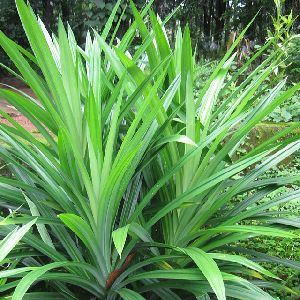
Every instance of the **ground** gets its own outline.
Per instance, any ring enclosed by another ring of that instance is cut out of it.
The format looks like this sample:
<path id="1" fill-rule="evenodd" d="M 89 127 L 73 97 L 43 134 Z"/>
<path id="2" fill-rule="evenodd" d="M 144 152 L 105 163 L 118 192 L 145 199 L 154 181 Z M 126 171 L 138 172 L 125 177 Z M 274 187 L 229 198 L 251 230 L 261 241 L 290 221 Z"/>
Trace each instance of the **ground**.
<path id="1" fill-rule="evenodd" d="M 9 114 L 10 116 L 27 130 L 31 132 L 35 130 L 35 128 L 30 121 L 26 118 L 12 106 L 4 99 L 0 97 L 0 109 Z M 31 89 L 30 89 L 23 83 L 19 80 L 15 79 L 16 78 L 5 77 L 0 80 L 0 87 L 10 89 L 9 87 L 15 88 L 23 92 L 32 97 L 36 97 L 35 96 Z M 9 124 L 9 123 L 4 117 L 0 116 L 0 122 L 2 123 Z"/>

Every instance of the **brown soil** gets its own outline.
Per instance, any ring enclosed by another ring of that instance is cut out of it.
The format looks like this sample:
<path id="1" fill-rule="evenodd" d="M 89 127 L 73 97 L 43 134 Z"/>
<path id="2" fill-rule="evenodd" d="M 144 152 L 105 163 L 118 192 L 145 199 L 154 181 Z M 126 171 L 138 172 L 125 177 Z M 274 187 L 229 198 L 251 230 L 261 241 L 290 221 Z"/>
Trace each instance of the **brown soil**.
<path id="1" fill-rule="evenodd" d="M 1 110 L 7 113 L 16 121 L 27 130 L 31 132 L 36 131 L 36 130 L 35 126 L 14 107 L 9 104 L 6 100 L 0 97 L 0 110 Z M 0 79 L 0 88 L 11 89 L 10 87 L 17 89 L 23 92 L 32 97 L 36 97 L 35 96 L 31 89 L 26 86 L 23 82 L 15 78 L 7 77 Z M 0 116 L 0 123 L 5 123 L 3 124 L 11 125 L 10 124 L 4 117 Z"/>

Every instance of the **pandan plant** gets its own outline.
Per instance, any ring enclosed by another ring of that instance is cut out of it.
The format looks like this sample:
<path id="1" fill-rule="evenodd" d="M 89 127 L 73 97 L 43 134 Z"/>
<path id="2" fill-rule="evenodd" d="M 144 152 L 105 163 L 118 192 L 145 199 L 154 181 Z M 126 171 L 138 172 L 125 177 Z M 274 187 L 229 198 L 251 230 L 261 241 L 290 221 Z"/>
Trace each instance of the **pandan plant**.
<path id="1" fill-rule="evenodd" d="M 281 53 L 276 51 L 253 70 L 247 78 L 228 93 L 228 89 L 269 46 L 271 41 L 264 46 L 232 76 L 228 77 L 235 55 L 234 51 L 247 29 L 242 32 L 214 70 L 197 97 L 194 97 L 194 60 L 189 29 L 178 30 L 175 43 L 169 42 L 164 26 L 172 15 L 162 22 L 151 10 L 150 0 L 140 13 L 131 1 L 134 20 L 120 41 L 114 41 L 118 25 L 112 25 L 120 4 L 119 0 L 101 33 L 91 30 L 87 36 L 84 49 L 77 44 L 71 29 L 59 22 L 57 35 L 48 32 L 42 22 L 22 0 L 15 1 L 31 50 L 26 50 L 0 32 L 0 45 L 16 67 L 11 72 L 32 89 L 36 98 L 15 89 L 0 89 L 0 95 L 26 117 L 35 127 L 38 134 L 27 131 L 9 115 L 2 110 L 1 114 L 10 124 L 0 123 L 0 156 L 11 172 L 11 177 L 0 177 L 0 205 L 2 212 L 0 224 L 1 299 L 116 299 L 134 300 L 147 299 L 217 299 L 272 300 L 272 290 L 285 288 L 277 276 L 259 264 L 257 260 L 281 264 L 299 269 L 299 263 L 269 256 L 263 253 L 247 249 L 242 242 L 257 236 L 275 236 L 280 244 L 280 238 L 300 238 L 294 229 L 299 227 L 299 219 L 288 218 L 272 210 L 274 206 L 300 198 L 300 189 L 289 192 L 271 200 L 266 196 L 282 185 L 299 183 L 299 176 L 288 176 L 270 179 L 259 179 L 260 175 L 300 149 L 300 135 L 287 136 L 300 124 L 295 123 L 262 143 L 237 160 L 232 159 L 236 149 L 259 122 L 300 88 L 299 82 L 283 92 L 285 81 L 280 82 L 264 94 L 260 88 L 281 61 Z M 137 33 L 142 39 L 138 47 L 133 47 Z M 247 194 L 240 202 L 237 196 Z"/>

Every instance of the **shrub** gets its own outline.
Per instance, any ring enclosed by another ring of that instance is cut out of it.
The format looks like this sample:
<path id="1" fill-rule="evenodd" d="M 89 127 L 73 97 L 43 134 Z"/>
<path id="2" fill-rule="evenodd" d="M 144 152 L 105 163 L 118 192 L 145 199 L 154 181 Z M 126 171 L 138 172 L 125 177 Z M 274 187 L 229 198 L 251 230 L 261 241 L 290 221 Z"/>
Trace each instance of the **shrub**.
<path id="1" fill-rule="evenodd" d="M 135 21 L 115 47 L 107 39 L 118 3 L 100 36 L 97 32 L 88 35 L 84 50 L 78 46 L 69 27 L 67 32 L 60 21 L 58 36 L 51 36 L 23 0 L 16 0 L 17 8 L 33 53 L 25 51 L 0 32 L 0 43 L 18 70 L 18 75 L 36 94 L 38 101 L 21 92 L 1 89 L 0 96 L 4 97 L 30 120 L 40 132 L 39 138 L 25 130 L 8 115 L 2 112 L 12 126 L 0 124 L 1 156 L 11 170 L 12 178 L 0 177 L 0 204 L 6 215 L 0 220 L 2 278 L 0 291 L 13 299 L 191 299 L 229 298 L 242 299 L 272 299 L 265 288 L 276 289 L 282 287 L 276 276 L 252 260 L 263 255 L 260 251 L 248 256 L 247 248 L 234 247 L 235 243 L 257 236 L 275 236 L 279 238 L 299 238 L 290 230 L 296 227 L 297 219 L 278 222 L 270 210 L 273 206 L 300 198 L 300 191 L 296 190 L 260 205 L 260 200 L 283 184 L 299 182 L 299 176 L 288 175 L 270 180 L 257 178 L 300 148 L 299 135 L 284 140 L 279 139 L 294 130 L 294 125 L 275 135 L 236 161 L 231 160 L 233 153 L 253 127 L 300 88 L 300 83 L 283 92 L 284 81 L 275 85 L 265 97 L 257 97 L 260 86 L 276 66 L 282 55 L 277 53 L 257 67 L 219 106 L 219 99 L 235 77 L 224 83 L 229 69 L 235 57 L 232 52 L 245 33 L 246 28 L 214 70 L 203 86 L 197 98 L 193 98 L 193 60 L 189 29 L 177 34 L 175 49 L 170 48 L 162 23 L 150 9 L 150 24 L 143 21 L 150 8 L 151 1 L 140 14 L 131 1 Z M 258 188 L 257 192 L 237 205 L 231 206 L 237 195 Z M 137 31 L 143 41 L 133 54 L 127 51 Z M 297 267 L 296 262 L 277 259 L 275 262 Z M 248 68 L 246 63 L 237 73 L 241 74 Z M 140 57 L 147 56 L 147 65 Z M 275 259 L 267 256 L 268 262 Z"/>
<path id="2" fill-rule="evenodd" d="M 300 58 L 299 50 L 300 44 L 300 36 L 298 35 L 293 35 L 291 41 L 286 50 L 287 58 L 287 63 L 286 61 L 287 66 L 287 70 L 286 71 L 293 81 L 298 81 L 300 77 L 300 62 L 299 64 Z"/>

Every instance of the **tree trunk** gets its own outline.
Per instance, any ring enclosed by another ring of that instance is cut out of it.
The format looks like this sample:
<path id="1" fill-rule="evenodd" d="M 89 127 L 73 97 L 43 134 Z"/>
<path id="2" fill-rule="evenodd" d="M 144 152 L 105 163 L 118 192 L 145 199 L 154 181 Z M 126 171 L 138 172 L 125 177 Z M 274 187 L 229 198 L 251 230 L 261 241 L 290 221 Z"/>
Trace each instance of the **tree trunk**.
<path id="1" fill-rule="evenodd" d="M 52 21 L 53 9 L 51 5 L 51 0 L 44 0 L 43 3 L 43 9 L 44 19 L 44 23 L 48 31 L 51 31 L 52 25 Z"/>
<path id="2" fill-rule="evenodd" d="M 68 22 L 68 21 L 70 17 L 71 10 L 70 8 L 70 4 L 68 0 L 65 0 L 61 1 L 61 7 L 62 19 L 64 22 Z"/>
<path id="3" fill-rule="evenodd" d="M 204 36 L 207 38 L 209 38 L 211 33 L 211 4 L 209 7 L 206 2 L 203 6 L 203 22 Z"/>
<path id="4" fill-rule="evenodd" d="M 225 24 L 223 16 L 226 10 L 226 1 L 222 0 L 216 0 L 215 11 L 215 16 L 214 14 L 215 20 L 215 40 L 221 43 L 222 39 L 222 35 L 224 30 L 224 24 Z"/>

